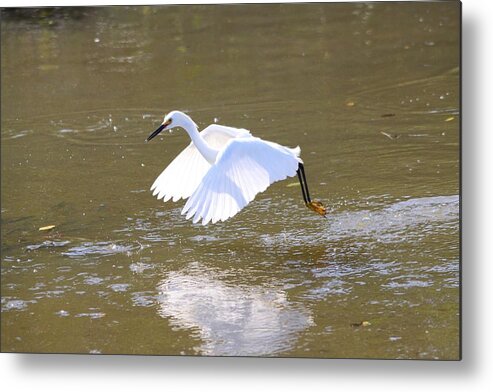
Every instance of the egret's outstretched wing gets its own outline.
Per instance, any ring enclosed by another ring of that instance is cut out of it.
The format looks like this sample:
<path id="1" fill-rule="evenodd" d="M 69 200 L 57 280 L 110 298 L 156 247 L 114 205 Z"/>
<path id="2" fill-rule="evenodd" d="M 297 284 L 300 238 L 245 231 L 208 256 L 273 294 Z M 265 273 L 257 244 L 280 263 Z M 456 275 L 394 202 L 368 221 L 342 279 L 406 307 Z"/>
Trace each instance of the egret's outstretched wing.
<path id="1" fill-rule="evenodd" d="M 165 202 L 171 199 L 176 201 L 182 198 L 186 199 L 191 195 L 211 166 L 199 152 L 192 142 L 166 167 L 166 168 L 156 179 L 151 188 L 153 195 L 157 195 L 158 199 L 164 198 Z M 241 137 L 250 135 L 249 131 L 243 129 L 239 129 L 213 124 L 204 129 L 200 134 L 213 149 L 221 150 L 230 139 L 237 137 Z"/>
<path id="2" fill-rule="evenodd" d="M 215 164 L 211 167 L 185 205 L 182 211 L 188 219 L 194 216 L 194 224 L 202 218 L 202 224 L 207 224 L 210 220 L 214 223 L 220 220 L 223 221 L 233 216 L 249 203 L 259 192 L 263 192 L 272 183 L 296 175 L 299 162 L 299 149 L 290 149 L 271 142 L 266 141 L 253 137 L 231 139 L 218 158 Z"/>

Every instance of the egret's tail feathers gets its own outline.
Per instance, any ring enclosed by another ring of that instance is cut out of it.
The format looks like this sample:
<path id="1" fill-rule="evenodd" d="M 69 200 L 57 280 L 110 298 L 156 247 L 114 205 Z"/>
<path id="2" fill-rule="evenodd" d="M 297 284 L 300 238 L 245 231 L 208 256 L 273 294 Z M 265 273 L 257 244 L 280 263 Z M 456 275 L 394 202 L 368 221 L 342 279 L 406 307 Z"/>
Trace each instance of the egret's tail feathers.
<path id="1" fill-rule="evenodd" d="M 301 152 L 301 148 L 299 146 L 296 146 L 296 147 L 289 150 L 294 154 L 297 159 L 299 163 L 303 163 L 302 159 L 300 158 Z"/>

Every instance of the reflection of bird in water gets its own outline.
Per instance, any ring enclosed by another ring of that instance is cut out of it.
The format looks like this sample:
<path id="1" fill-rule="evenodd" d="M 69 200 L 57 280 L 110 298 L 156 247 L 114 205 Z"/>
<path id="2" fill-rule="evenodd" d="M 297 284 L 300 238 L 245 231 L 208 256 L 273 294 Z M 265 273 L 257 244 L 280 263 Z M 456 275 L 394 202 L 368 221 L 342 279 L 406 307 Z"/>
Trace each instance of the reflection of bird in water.
<path id="1" fill-rule="evenodd" d="M 296 341 L 296 334 L 312 324 L 312 319 L 307 310 L 297 308 L 289 302 L 285 292 L 281 290 L 256 287 L 231 286 L 213 277 L 213 272 L 201 270 L 200 275 L 173 272 L 158 286 L 159 294 L 157 299 L 160 306 L 158 311 L 161 316 L 169 320 L 172 325 L 194 330 L 196 328 L 203 343 L 199 348 L 202 355 L 247 355 L 251 356 L 270 355 L 291 349 Z"/>
<path id="2" fill-rule="evenodd" d="M 170 130 L 175 127 L 181 127 L 186 130 L 192 141 L 170 164 L 155 181 L 151 188 L 159 199 L 176 201 L 182 198 L 189 198 L 182 211 L 188 219 L 194 216 L 193 223 L 201 220 L 204 225 L 210 222 L 224 221 L 235 215 L 250 202 L 259 193 L 265 191 L 270 184 L 298 174 L 305 203 L 309 208 L 325 217 L 326 211 L 321 202 L 311 200 L 309 193 L 302 160 L 300 158 L 300 147 L 290 148 L 252 136 L 248 130 L 212 124 L 199 133 L 197 126 L 189 116 L 179 111 L 173 111 L 165 116 L 163 123 L 147 138 L 147 142 L 164 130 Z"/>

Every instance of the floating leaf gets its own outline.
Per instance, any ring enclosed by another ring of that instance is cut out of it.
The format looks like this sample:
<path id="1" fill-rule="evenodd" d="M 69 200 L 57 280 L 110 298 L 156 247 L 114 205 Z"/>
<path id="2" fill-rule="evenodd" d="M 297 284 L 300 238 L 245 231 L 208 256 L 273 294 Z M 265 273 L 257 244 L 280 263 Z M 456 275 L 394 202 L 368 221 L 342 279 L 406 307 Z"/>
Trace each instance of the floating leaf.
<path id="1" fill-rule="evenodd" d="M 50 225 L 42 227 L 41 227 L 37 230 L 42 231 L 46 231 L 51 230 L 57 226 L 54 225 Z"/>
<path id="2" fill-rule="evenodd" d="M 455 118 L 456 117 L 452 116 L 447 118 L 443 121 L 448 122 L 453 121 Z"/>
<path id="3" fill-rule="evenodd" d="M 285 186 L 289 187 L 293 187 L 299 185 L 299 183 L 297 182 L 292 182 L 294 183 L 290 183 Z"/>
<path id="4" fill-rule="evenodd" d="M 56 70 L 60 67 L 58 65 L 54 64 L 45 64 L 41 65 L 37 68 L 40 69 L 42 71 L 51 71 Z"/>
<path id="5" fill-rule="evenodd" d="M 347 101 L 349 102 L 346 102 L 346 106 L 351 107 L 355 106 L 355 102 L 351 101 Z"/>

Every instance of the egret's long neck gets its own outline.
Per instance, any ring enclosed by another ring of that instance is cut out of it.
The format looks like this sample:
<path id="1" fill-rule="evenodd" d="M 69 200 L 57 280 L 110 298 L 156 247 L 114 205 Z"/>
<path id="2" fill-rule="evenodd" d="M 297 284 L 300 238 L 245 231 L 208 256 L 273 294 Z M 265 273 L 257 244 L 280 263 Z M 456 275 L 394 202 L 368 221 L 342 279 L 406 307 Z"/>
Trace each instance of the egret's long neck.
<path id="1" fill-rule="evenodd" d="M 189 135 L 192 141 L 196 147 L 202 155 L 211 165 L 214 164 L 218 153 L 218 151 L 212 148 L 204 139 L 200 134 L 195 123 L 188 118 L 186 118 L 183 124 L 183 127 Z"/>

